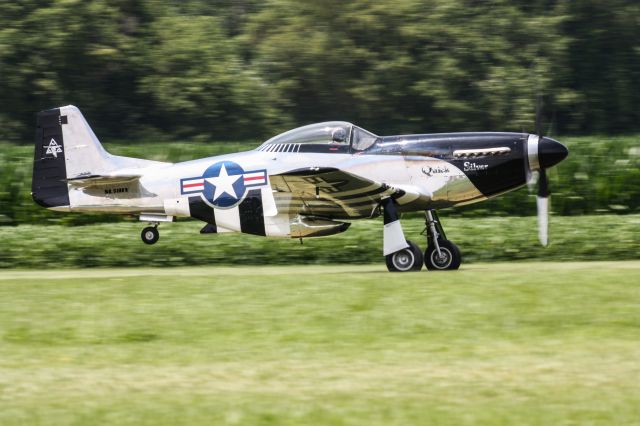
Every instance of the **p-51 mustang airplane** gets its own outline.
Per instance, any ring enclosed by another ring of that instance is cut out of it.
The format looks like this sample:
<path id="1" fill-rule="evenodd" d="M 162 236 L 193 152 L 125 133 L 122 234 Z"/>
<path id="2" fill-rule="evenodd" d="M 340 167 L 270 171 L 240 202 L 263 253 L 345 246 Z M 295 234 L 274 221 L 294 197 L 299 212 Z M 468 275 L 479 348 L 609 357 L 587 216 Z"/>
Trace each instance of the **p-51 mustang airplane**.
<path id="1" fill-rule="evenodd" d="M 544 170 L 562 161 L 568 154 L 566 147 L 552 139 L 524 133 L 465 133 L 377 136 L 353 124 L 337 121 L 314 124 L 294 129 L 271 138 L 254 150 L 173 164 L 112 155 L 105 151 L 78 108 L 66 106 L 38 113 L 32 187 L 32 196 L 39 205 L 55 211 L 113 213 L 139 216 L 140 220 L 152 224 L 142 230 L 142 240 L 148 244 L 155 244 L 159 238 L 158 223 L 172 221 L 177 217 L 192 217 L 207 223 L 201 233 L 239 232 L 270 237 L 306 238 L 331 235 L 347 230 L 351 220 L 384 216 L 383 251 L 389 271 L 413 271 L 421 269 L 423 262 L 429 270 L 458 269 L 461 259 L 458 247 L 447 239 L 436 214 L 436 209 L 482 201 L 525 185 L 534 170 L 541 174 L 541 197 L 547 197 Z M 423 254 L 416 244 L 406 239 L 399 218 L 400 212 L 425 211 L 428 247 Z M 543 239 L 546 240 L 546 219 L 542 218 Z"/>

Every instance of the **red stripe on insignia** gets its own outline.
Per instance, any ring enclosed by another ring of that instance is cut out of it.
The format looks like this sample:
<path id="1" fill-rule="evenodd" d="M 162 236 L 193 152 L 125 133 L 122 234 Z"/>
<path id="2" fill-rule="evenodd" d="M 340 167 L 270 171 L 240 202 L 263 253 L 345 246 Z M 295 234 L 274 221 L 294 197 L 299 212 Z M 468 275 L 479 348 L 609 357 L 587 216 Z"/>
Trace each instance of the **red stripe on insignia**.
<path id="1" fill-rule="evenodd" d="M 244 181 L 261 180 L 264 180 L 264 176 L 257 176 L 255 177 L 246 177 L 245 176 Z"/>
<path id="2" fill-rule="evenodd" d="M 194 183 L 192 184 L 183 184 L 183 188 L 189 188 L 193 187 L 204 186 L 204 183 Z"/>

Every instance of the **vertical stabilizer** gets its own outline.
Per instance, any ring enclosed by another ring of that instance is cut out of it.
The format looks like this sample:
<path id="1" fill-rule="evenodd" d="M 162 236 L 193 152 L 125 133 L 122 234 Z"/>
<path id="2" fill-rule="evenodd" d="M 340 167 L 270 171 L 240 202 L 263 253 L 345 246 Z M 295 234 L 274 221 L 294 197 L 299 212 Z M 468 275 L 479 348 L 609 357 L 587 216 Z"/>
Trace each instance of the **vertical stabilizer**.
<path id="1" fill-rule="evenodd" d="M 65 157 L 67 178 L 71 179 L 91 175 L 100 175 L 108 173 L 118 168 L 118 166 L 111 155 L 104 149 L 91 128 L 78 108 L 74 106 L 70 105 L 59 108 L 61 125 L 66 150 Z"/>
<path id="2" fill-rule="evenodd" d="M 63 209 L 74 206 L 70 204 L 68 182 L 74 180 L 103 177 L 119 171 L 144 168 L 164 163 L 140 159 L 110 155 L 103 147 L 78 108 L 70 105 L 37 113 L 37 122 L 32 187 L 32 194 L 34 201 L 44 207 Z"/>

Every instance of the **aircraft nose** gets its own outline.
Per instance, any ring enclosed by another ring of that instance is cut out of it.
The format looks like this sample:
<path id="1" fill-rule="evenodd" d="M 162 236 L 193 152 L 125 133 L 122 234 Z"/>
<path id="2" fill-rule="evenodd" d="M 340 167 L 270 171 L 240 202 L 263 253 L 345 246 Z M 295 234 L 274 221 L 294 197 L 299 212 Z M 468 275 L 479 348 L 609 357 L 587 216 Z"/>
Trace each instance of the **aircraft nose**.
<path id="1" fill-rule="evenodd" d="M 568 149 L 561 143 L 551 138 L 543 137 L 538 144 L 538 158 L 540 166 L 545 169 L 553 166 L 565 159 L 568 155 Z"/>

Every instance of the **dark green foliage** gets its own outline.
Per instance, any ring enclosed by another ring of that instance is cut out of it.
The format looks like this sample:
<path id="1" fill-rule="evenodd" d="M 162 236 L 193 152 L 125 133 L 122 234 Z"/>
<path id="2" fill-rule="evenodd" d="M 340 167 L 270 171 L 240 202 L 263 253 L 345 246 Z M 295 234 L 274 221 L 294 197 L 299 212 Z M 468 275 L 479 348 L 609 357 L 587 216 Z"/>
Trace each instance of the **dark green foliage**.
<path id="1" fill-rule="evenodd" d="M 327 117 L 345 117 L 381 133 L 485 129 L 520 130 L 533 127 L 534 110 L 532 101 L 538 92 L 550 95 L 563 63 L 568 41 L 559 32 L 563 16 L 554 7 L 543 16 L 532 17 L 507 2 L 492 2 L 484 6 L 471 6 L 464 0 L 441 1 L 405 1 L 389 4 L 367 1 L 344 2 L 336 1 L 310 2 L 274 1 L 253 18 L 246 35 L 251 42 L 252 63 L 258 66 L 261 74 L 287 103 L 282 106 L 297 122 L 317 121 Z M 560 86 L 554 98 L 559 105 L 572 95 Z"/>
<path id="2" fill-rule="evenodd" d="M 640 33 L 639 29 L 640 5 L 637 1 L 615 0 L 604 2 L 593 0 L 570 1 L 567 11 L 569 17 L 564 24 L 564 30 L 571 39 L 568 55 L 568 71 L 571 78 L 567 85 L 580 95 L 580 101 L 575 105 L 580 119 L 577 123 L 566 115 L 572 111 L 563 111 L 559 119 L 562 131 L 602 132 L 613 131 L 618 132 L 637 127 L 640 122 Z"/>
<path id="3" fill-rule="evenodd" d="M 141 53 L 138 41 L 146 37 L 145 25 L 151 18 L 144 2 L 103 1 L 54 1 L 46 2 L 33 0 L 3 4 L 3 12 L 0 16 L 0 65 L 1 69 L 0 98 L 2 102 L 0 109 L 0 138 L 26 142 L 33 131 L 35 112 L 58 105 L 72 103 L 80 105 L 89 117 L 100 117 L 95 130 L 117 134 L 134 126 L 146 101 L 137 91 L 138 76 L 146 70 L 140 67 Z"/>
<path id="4" fill-rule="evenodd" d="M 640 38 L 637 28 L 640 7 L 634 0 L 594 1 L 545 0 L 537 1 L 407 0 L 384 2 L 368 0 L 302 2 L 291 0 L 214 0 L 157 1 L 153 0 L 28 0 L 3 3 L 0 26 L 0 141 L 30 142 L 35 111 L 72 102 L 82 109 L 100 135 L 125 139 L 174 139 L 178 137 L 235 140 L 251 137 L 265 138 L 277 131 L 318 120 L 347 119 L 383 134 L 467 130 L 533 130 L 535 98 L 543 99 L 545 128 L 562 133 L 627 133 L 640 131 Z"/>

